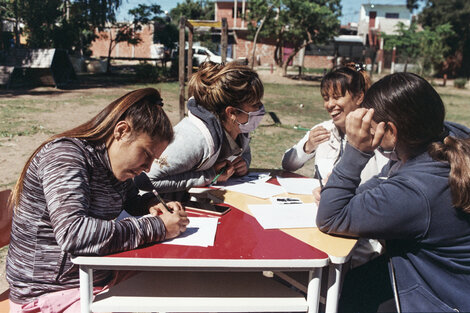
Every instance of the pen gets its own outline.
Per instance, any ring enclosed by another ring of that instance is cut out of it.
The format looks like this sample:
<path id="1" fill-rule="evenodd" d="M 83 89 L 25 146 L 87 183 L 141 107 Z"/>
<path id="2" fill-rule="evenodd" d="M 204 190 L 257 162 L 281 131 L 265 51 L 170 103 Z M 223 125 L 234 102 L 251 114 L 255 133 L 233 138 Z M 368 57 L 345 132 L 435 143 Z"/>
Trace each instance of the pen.
<path id="1" fill-rule="evenodd" d="M 173 213 L 173 209 L 169 208 L 164 200 L 163 200 L 155 189 L 152 190 L 153 193 L 156 197 L 164 206 L 170 213 Z"/>
<path id="2" fill-rule="evenodd" d="M 217 174 L 211 182 L 210 185 L 211 185 L 217 182 L 218 178 L 224 173 L 227 168 L 227 166 L 225 166 L 221 169 L 220 173 Z"/>
<path id="3" fill-rule="evenodd" d="M 324 185 L 323 187 L 322 177 L 318 167 L 319 166 L 315 164 L 315 168 L 316 174 L 320 184 L 321 189 L 323 189 Z"/>

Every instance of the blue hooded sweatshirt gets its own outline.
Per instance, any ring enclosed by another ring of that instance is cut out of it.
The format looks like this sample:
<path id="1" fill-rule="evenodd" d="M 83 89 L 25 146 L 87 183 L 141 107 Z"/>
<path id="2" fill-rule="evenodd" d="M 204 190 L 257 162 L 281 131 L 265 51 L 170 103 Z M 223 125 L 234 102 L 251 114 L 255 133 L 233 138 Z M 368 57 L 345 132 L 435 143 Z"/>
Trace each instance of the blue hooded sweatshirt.
<path id="1" fill-rule="evenodd" d="M 387 252 L 390 256 L 394 267 L 400 304 L 402 312 L 448 312 L 453 311 L 470 312 L 470 215 L 453 206 L 449 183 L 450 165 L 446 162 L 435 161 L 425 152 L 407 161 L 389 176 L 392 160 L 384 167 L 381 173 L 360 186 L 360 173 L 372 155 L 360 152 L 348 144 L 343 157 L 333 171 L 322 191 L 317 218 L 317 225 L 323 232 L 341 235 L 385 239 Z M 469 138 L 470 129 L 454 123 L 446 122 L 445 126 L 451 136 L 459 138 Z"/>

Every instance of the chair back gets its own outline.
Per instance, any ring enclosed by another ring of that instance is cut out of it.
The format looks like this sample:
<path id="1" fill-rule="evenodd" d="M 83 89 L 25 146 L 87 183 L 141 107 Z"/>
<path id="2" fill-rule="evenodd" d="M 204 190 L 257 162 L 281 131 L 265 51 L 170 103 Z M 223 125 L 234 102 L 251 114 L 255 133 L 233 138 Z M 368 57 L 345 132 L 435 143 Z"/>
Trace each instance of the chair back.
<path id="1" fill-rule="evenodd" d="M 5 246 L 9 244 L 10 240 L 10 236 L 12 221 L 13 211 L 12 207 L 8 205 L 8 200 L 11 193 L 10 189 L 6 190 L 0 191 L 0 248 Z"/>

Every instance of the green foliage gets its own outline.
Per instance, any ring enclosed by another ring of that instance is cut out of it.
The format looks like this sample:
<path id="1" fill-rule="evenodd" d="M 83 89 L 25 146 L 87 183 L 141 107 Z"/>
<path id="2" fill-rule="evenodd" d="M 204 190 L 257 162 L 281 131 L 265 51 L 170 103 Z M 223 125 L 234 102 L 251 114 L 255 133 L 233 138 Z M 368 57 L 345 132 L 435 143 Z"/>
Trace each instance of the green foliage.
<path id="1" fill-rule="evenodd" d="M 438 26 L 450 23 L 455 33 L 446 39 L 446 43 L 450 48 L 448 54 L 452 57 L 454 64 L 449 64 L 453 70 L 448 72 L 454 75 L 470 76 L 470 29 L 469 25 L 470 7 L 470 1 L 458 0 L 407 0 L 409 5 L 416 5 L 420 3 L 426 4 L 418 16 L 418 21 L 423 25 L 435 30 Z"/>
<path id="2" fill-rule="evenodd" d="M 425 72 L 433 72 L 434 68 L 435 68 L 444 61 L 446 56 L 450 50 L 450 48 L 446 43 L 446 39 L 455 34 L 450 23 L 448 23 L 441 25 L 437 26 L 435 30 L 433 30 L 429 27 L 425 27 L 423 31 L 420 33 L 421 37 L 420 58 L 421 62 L 422 74 Z"/>
<path id="3" fill-rule="evenodd" d="M 465 86 L 467 82 L 467 79 L 463 78 L 458 78 L 454 80 L 454 86 L 459 89 L 465 89 Z"/>
<path id="4" fill-rule="evenodd" d="M 135 67 L 135 72 L 137 81 L 149 83 L 159 82 L 158 81 L 162 74 L 162 72 L 160 68 L 156 66 L 152 65 L 148 63 L 143 63 L 145 64 L 140 64 Z"/>
<path id="5" fill-rule="evenodd" d="M 203 20 L 214 20 L 214 2 L 206 0 L 195 0 L 197 1 L 189 0 L 185 0 L 184 2 L 178 3 L 176 7 L 171 10 L 169 14 L 171 18 L 174 23 L 178 23 L 179 19 L 183 16 L 188 19 Z"/>
<path id="6" fill-rule="evenodd" d="M 404 23 L 399 22 L 396 29 L 397 35 L 392 35 L 382 34 L 385 42 L 384 49 L 391 50 L 396 46 L 398 57 L 405 61 L 405 72 L 406 70 L 406 65 L 411 62 L 419 63 L 421 75 L 431 72 L 445 59 L 446 54 L 450 48 L 446 43 L 446 39 L 454 34 L 452 27 L 449 23 L 440 25 L 434 30 L 426 26 L 422 31 L 418 31 L 418 27 L 416 23 L 412 23 L 408 28 Z"/>
<path id="7" fill-rule="evenodd" d="M 310 0 L 306 1 L 302 0 L 271 0 L 267 1 L 261 0 L 249 0 L 248 5 L 249 10 L 248 12 L 247 21 L 255 21 L 254 25 L 248 22 L 248 29 L 253 37 L 262 20 L 264 20 L 263 27 L 259 33 L 262 38 L 276 39 L 276 48 L 274 58 L 276 63 L 286 69 L 287 65 L 297 53 L 300 49 L 309 44 L 314 43 L 318 44 L 327 42 L 336 34 L 339 29 L 340 24 L 338 19 L 341 14 L 340 0 Z M 282 49 L 285 46 L 291 46 L 293 51 L 287 60 L 283 60 Z"/>
<path id="8" fill-rule="evenodd" d="M 115 11 L 121 5 L 121 0 L 21 0 L 9 1 L 3 0 L 3 2 L 10 4 L 4 6 L 6 16 L 12 17 L 24 23 L 29 47 L 36 48 L 64 48 L 70 50 L 84 49 L 91 41 L 94 38 L 83 34 L 96 27 L 103 27 L 107 21 L 115 21 Z"/>

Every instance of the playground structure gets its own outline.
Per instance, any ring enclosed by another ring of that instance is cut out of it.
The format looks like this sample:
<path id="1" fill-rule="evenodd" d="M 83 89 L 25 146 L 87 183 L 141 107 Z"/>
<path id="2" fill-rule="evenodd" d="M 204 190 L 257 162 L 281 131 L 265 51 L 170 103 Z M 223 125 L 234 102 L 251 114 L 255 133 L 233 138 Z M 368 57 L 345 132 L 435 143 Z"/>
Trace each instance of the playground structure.
<path id="1" fill-rule="evenodd" d="M 194 31 L 199 28 L 203 31 L 216 30 L 221 30 L 221 54 L 222 62 L 225 62 L 227 58 L 228 36 L 228 26 L 226 18 L 222 18 L 222 21 L 187 20 L 185 17 L 181 17 L 179 24 L 179 51 L 178 62 L 179 98 L 179 105 L 180 119 L 183 119 L 185 115 L 185 82 L 190 80 L 193 72 L 193 60 L 192 52 Z M 187 44 L 188 42 L 187 57 L 187 66 L 185 66 L 185 55 L 186 37 L 185 39 L 186 27 L 188 30 L 188 37 Z M 186 67 L 188 72 L 185 74 Z"/>

